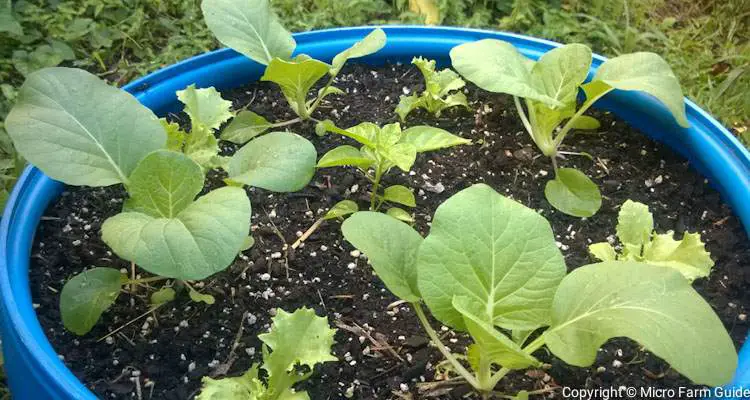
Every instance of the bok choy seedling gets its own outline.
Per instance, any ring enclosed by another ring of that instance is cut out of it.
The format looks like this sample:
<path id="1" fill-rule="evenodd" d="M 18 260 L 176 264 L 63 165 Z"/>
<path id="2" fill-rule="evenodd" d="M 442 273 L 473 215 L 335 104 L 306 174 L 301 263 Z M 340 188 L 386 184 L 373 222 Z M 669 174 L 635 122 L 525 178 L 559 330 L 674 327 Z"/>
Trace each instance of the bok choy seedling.
<path id="1" fill-rule="evenodd" d="M 663 234 L 657 234 L 654 230 L 653 216 L 645 204 L 627 200 L 620 209 L 616 231 L 622 247 L 619 252 L 608 242 L 596 243 L 589 246 L 590 253 L 596 258 L 603 261 L 621 260 L 636 261 L 672 268 L 679 272 L 690 281 L 708 276 L 714 264 L 710 254 L 706 250 L 700 234 L 686 232 L 680 240 L 675 240 L 673 230 Z"/>
<path id="2" fill-rule="evenodd" d="M 418 108 L 422 108 L 438 117 L 440 116 L 443 110 L 457 106 L 461 106 L 469 108 L 466 96 L 460 90 L 465 86 L 465 82 L 453 71 L 449 69 L 443 69 L 436 72 L 434 60 L 428 60 L 421 57 L 416 57 L 412 60 L 412 64 L 416 65 L 424 77 L 425 83 L 425 90 L 420 95 L 414 94 L 409 96 L 401 95 L 396 111 L 403 123 L 410 112 Z"/>
<path id="3" fill-rule="evenodd" d="M 375 29 L 359 42 L 337 54 L 330 64 L 312 58 L 304 54 L 292 57 L 296 43 L 290 32 L 284 28 L 271 8 L 268 0 L 204 0 L 201 5 L 206 23 L 220 42 L 258 63 L 267 66 L 261 81 L 269 81 L 278 85 L 297 118 L 287 121 L 272 123 L 261 116 L 250 111 L 242 111 L 222 134 L 222 139 L 241 144 L 270 129 L 283 127 L 312 118 L 313 113 L 327 96 L 344 93 L 333 85 L 338 74 L 349 59 L 367 56 L 378 51 L 385 45 L 386 35 L 382 29 Z M 309 93 L 315 84 L 327 75 L 328 79 L 312 98 L 308 98 Z"/>
<path id="4" fill-rule="evenodd" d="M 732 341 L 719 318 L 683 276 L 673 269 L 634 261 L 610 261 L 583 266 L 566 275 L 566 267 L 549 222 L 535 211 L 497 193 L 487 185 L 480 184 L 461 190 L 437 208 L 428 237 L 424 238 L 409 225 L 375 212 L 357 212 L 341 225 L 344 237 L 367 256 L 377 274 L 393 294 L 410 303 L 431 340 L 459 376 L 486 398 L 492 394 L 498 382 L 510 372 L 541 365 L 535 354 L 543 346 L 567 364 L 584 367 L 593 364 L 600 347 L 612 337 L 628 337 L 667 362 L 676 370 L 697 384 L 720 386 L 732 380 L 737 364 L 737 355 Z M 465 364 L 440 340 L 427 317 L 422 302 L 436 319 L 453 329 L 468 332 L 474 342 L 467 349 Z"/>
<path id="5" fill-rule="evenodd" d="M 513 95 L 515 105 L 524 127 L 543 154 L 551 159 L 556 176 L 545 186 L 545 196 L 552 206 L 567 214 L 579 217 L 587 217 L 596 213 L 601 205 L 601 194 L 595 183 L 579 170 L 571 168 L 558 168 L 557 160 L 563 140 L 573 129 L 596 129 L 600 126 L 597 120 L 584 114 L 590 107 L 606 94 L 616 89 L 642 91 L 654 97 L 664 104 L 681 126 L 688 127 L 682 92 L 678 80 L 667 63 L 655 53 L 641 52 L 622 55 L 606 61 L 599 67 L 591 82 L 585 83 L 592 61 L 591 49 L 581 44 L 571 44 L 558 47 L 544 54 L 535 62 L 521 55 L 512 44 L 500 40 L 487 39 L 456 46 L 450 53 L 453 66 L 461 75 L 481 88 L 493 92 Z M 578 107 L 576 100 L 580 89 L 584 91 L 586 100 Z"/>
<path id="6" fill-rule="evenodd" d="M 104 311 L 111 306 L 125 285 L 136 285 L 170 278 L 183 281 L 203 279 L 228 267 L 247 240 L 252 206 L 243 188 L 222 187 L 195 199 L 204 186 L 204 171 L 189 155 L 167 150 L 167 133 L 156 116 L 129 94 L 111 86 L 88 72 L 67 68 L 48 68 L 32 73 L 20 89 L 18 101 L 6 119 L 6 128 L 20 154 L 50 177 L 69 185 L 97 187 L 124 184 L 129 196 L 120 213 L 107 219 L 102 226 L 102 239 L 120 257 L 157 276 L 137 280 L 134 274 L 129 278 L 114 268 L 95 268 L 81 273 L 68 281 L 62 291 L 60 303 L 62 317 L 65 327 L 80 336 L 89 331 Z"/>
<path id="7" fill-rule="evenodd" d="M 408 173 L 415 161 L 418 153 L 470 143 L 471 141 L 452 134 L 442 129 L 428 126 L 417 126 L 403 130 L 399 123 L 388 124 L 382 127 L 366 122 L 347 129 L 338 128 L 330 120 L 320 122 L 320 126 L 326 131 L 337 133 L 355 140 L 362 145 L 359 149 L 350 145 L 342 145 L 331 150 L 319 159 L 316 167 L 323 168 L 341 166 L 354 166 L 372 183 L 370 198 L 370 211 L 378 211 L 386 202 L 411 207 L 417 206 L 412 191 L 403 185 L 395 185 L 384 188 L 380 187 L 382 177 L 395 166 Z M 389 207 L 387 214 L 407 222 L 412 221 L 411 215 L 399 207 Z"/>
<path id="8" fill-rule="evenodd" d="M 278 308 L 270 332 L 258 336 L 263 343 L 263 365 L 253 364 L 243 376 L 218 379 L 204 377 L 201 392 L 195 400 L 276 400 L 289 399 L 302 400 L 309 399 L 307 392 L 294 390 L 294 385 L 309 378 L 315 365 L 338 360 L 331 353 L 331 348 L 334 342 L 335 329 L 329 328 L 328 319 L 324 317 L 318 317 L 312 309 L 302 308 L 290 313 Z M 267 378 L 263 381 L 259 373 L 262 368 Z M 300 372 L 300 368 L 306 368 L 307 371 Z"/>

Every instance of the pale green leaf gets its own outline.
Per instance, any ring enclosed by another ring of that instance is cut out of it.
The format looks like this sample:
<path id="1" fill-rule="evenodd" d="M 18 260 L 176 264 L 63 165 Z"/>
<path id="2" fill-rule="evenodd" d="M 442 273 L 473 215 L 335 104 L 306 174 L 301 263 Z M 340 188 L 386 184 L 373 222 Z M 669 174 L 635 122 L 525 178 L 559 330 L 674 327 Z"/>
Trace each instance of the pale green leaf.
<path id="1" fill-rule="evenodd" d="M 288 60 L 297 45 L 291 34 L 278 21 L 271 8 L 268 0 L 203 0 L 201 6 L 206 23 L 212 32 L 221 43 L 263 65 L 268 65 L 274 57 Z"/>
<path id="2" fill-rule="evenodd" d="M 212 130 L 202 125 L 193 125 L 190 134 L 186 135 L 186 140 L 184 145 L 183 152 L 204 169 L 211 169 L 225 166 L 224 165 L 223 157 L 219 156 L 220 149 L 218 142 Z"/>
<path id="3" fill-rule="evenodd" d="M 347 60 L 366 56 L 375 53 L 384 47 L 386 43 L 386 34 L 382 29 L 376 28 L 364 38 L 356 43 L 351 47 L 341 52 L 334 57 L 330 70 L 330 74 L 333 76 L 337 75 L 343 67 Z"/>
<path id="4" fill-rule="evenodd" d="M 401 95 L 399 102 L 395 110 L 401 121 L 403 122 L 411 111 L 423 106 L 423 98 L 415 94 L 411 94 L 413 95 L 407 96 Z"/>
<path id="5" fill-rule="evenodd" d="M 115 302 L 121 290 L 121 286 L 128 280 L 118 269 L 98 267 L 83 272 L 75 276 L 64 284 L 60 297 L 60 312 L 63 324 L 66 329 L 80 336 L 89 332 L 99 319 L 102 314 Z"/>
<path id="6" fill-rule="evenodd" d="M 403 132 L 401 128 L 400 123 L 396 122 L 396 123 L 387 124 L 378 130 L 377 135 L 377 147 L 383 149 L 387 149 L 391 147 L 400 141 L 403 135 Z"/>
<path id="7" fill-rule="evenodd" d="M 273 324 L 270 332 L 257 336 L 261 341 L 273 351 L 269 354 L 264 353 L 264 362 L 263 367 L 268 373 L 268 386 L 270 391 L 274 393 L 282 393 L 288 391 L 294 383 L 306 377 L 305 375 L 299 375 L 295 370 L 295 366 L 306 366 L 312 369 L 316 364 L 338 360 L 331 353 L 331 348 L 334 343 L 335 330 L 330 328 L 326 317 L 318 317 L 313 310 L 305 307 L 296 310 L 292 313 L 288 313 L 281 309 L 277 309 L 276 316 L 272 317 Z M 305 345 L 300 345 L 301 341 Z"/>
<path id="8" fill-rule="evenodd" d="M 454 47 L 450 52 L 453 67 L 465 78 L 485 90 L 498 93 L 504 93 L 520 97 L 544 102 L 553 106 L 562 106 L 560 102 L 546 94 L 539 88 L 527 66 L 528 61 L 511 43 L 493 39 L 485 39 L 468 43 Z"/>
<path id="9" fill-rule="evenodd" d="M 229 141 L 238 144 L 243 144 L 269 129 L 274 125 L 263 117 L 251 111 L 243 110 L 237 114 L 237 115 L 221 133 L 221 139 Z"/>
<path id="10" fill-rule="evenodd" d="M 411 214 L 404 210 L 400 208 L 396 207 L 391 207 L 386 211 L 386 215 L 408 224 L 412 224 L 415 222 L 414 218 Z"/>
<path id="11" fill-rule="evenodd" d="M 234 154 L 228 164 L 228 171 L 230 179 L 244 184 L 278 192 L 293 192 L 301 189 L 307 185 L 312 178 L 316 164 L 317 152 L 312 143 L 297 134 L 285 132 L 272 132 L 251 141 Z"/>
<path id="12" fill-rule="evenodd" d="M 601 125 L 599 121 L 596 118 L 588 116 L 582 115 L 573 121 L 571 129 L 586 130 L 594 130 L 599 129 Z"/>
<path id="13" fill-rule="evenodd" d="M 410 143 L 397 143 L 394 145 L 380 149 L 382 155 L 384 155 L 387 159 L 400 168 L 403 172 L 408 172 L 415 161 L 417 152 L 416 147 Z"/>
<path id="14" fill-rule="evenodd" d="M 357 212 L 359 208 L 356 202 L 349 200 L 342 200 L 334 205 L 322 218 L 322 219 L 326 220 L 338 218 L 341 218 L 347 215 Z"/>
<path id="15" fill-rule="evenodd" d="M 421 297 L 417 285 L 417 275 L 416 262 L 417 252 L 423 239 L 413 228 L 391 217 L 377 212 L 365 211 L 353 214 L 342 225 L 342 232 L 346 240 L 367 255 L 374 270 L 393 294 L 402 299 L 411 302 L 418 301 Z"/>
<path id="16" fill-rule="evenodd" d="M 394 185 L 386 188 L 384 191 L 383 199 L 386 201 L 393 202 L 404 205 L 410 207 L 415 207 L 416 203 L 414 195 L 411 190 L 406 187 L 402 185 Z"/>
<path id="17" fill-rule="evenodd" d="M 175 299 L 176 293 L 174 289 L 170 287 L 163 287 L 157 291 L 152 293 L 150 297 L 150 301 L 151 305 L 158 305 L 173 301 Z"/>
<path id="18" fill-rule="evenodd" d="M 349 128 L 345 130 L 337 127 L 331 120 L 324 120 L 319 123 L 322 129 L 343 135 L 344 136 L 349 137 L 366 146 L 375 148 L 380 129 L 377 125 L 369 122 L 365 122 Z"/>
<path id="19" fill-rule="evenodd" d="M 588 249 L 591 255 L 597 259 L 603 261 L 615 261 L 617 258 L 617 254 L 613 246 L 606 242 L 600 242 L 589 245 Z"/>
<path id="20" fill-rule="evenodd" d="M 440 110 L 456 106 L 462 106 L 470 109 L 466 95 L 462 92 L 457 92 L 447 96 L 441 100 L 443 106 Z"/>
<path id="21" fill-rule="evenodd" d="M 601 205 L 601 195 L 599 190 L 595 183 L 590 180 L 586 175 L 577 169 L 569 168 L 561 168 L 557 170 L 557 176 L 552 180 L 548 181 L 545 187 L 545 197 L 553 207 L 566 214 L 578 217 L 589 217 L 595 214 L 599 209 Z"/>
<path id="22" fill-rule="evenodd" d="M 191 300 L 198 303 L 202 302 L 208 305 L 212 305 L 215 303 L 215 299 L 212 295 L 199 292 L 195 290 L 191 287 L 188 288 L 188 293 Z"/>
<path id="23" fill-rule="evenodd" d="M 513 398 L 513 400 L 529 400 L 530 396 L 530 394 L 529 392 L 525 390 L 520 390 Z"/>
<path id="24" fill-rule="evenodd" d="M 685 112 L 685 103 L 683 95 L 678 79 L 666 61 L 657 54 L 648 52 L 637 52 L 619 56 L 608 60 L 599 67 L 594 79 L 601 81 L 612 87 L 622 90 L 635 90 L 645 92 L 661 101 L 670 111 L 681 126 L 689 127 Z"/>
<path id="25" fill-rule="evenodd" d="M 274 58 L 267 67 L 260 81 L 268 81 L 276 83 L 281 88 L 282 92 L 290 105 L 299 116 L 307 116 L 306 102 L 307 94 L 319 79 L 327 74 L 329 70 L 329 66 L 325 63 L 314 59 L 306 59 L 302 61 L 286 61 L 278 58 Z"/>
<path id="26" fill-rule="evenodd" d="M 185 143 L 187 135 L 180 127 L 177 123 L 167 121 L 165 118 L 162 118 L 159 120 L 166 133 L 167 137 L 167 141 L 166 148 L 169 150 L 181 152 L 183 151 L 183 147 Z"/>
<path id="27" fill-rule="evenodd" d="M 19 22 L 15 19 L 13 15 L 12 4 L 12 0 L 0 0 L 0 32 L 7 32 L 16 36 L 20 36 L 23 35 L 23 30 Z"/>
<path id="28" fill-rule="evenodd" d="M 128 190 L 130 197 L 125 204 L 125 210 L 140 212 L 153 217 L 173 218 L 184 209 L 192 203 L 194 198 L 203 189 L 204 177 L 199 165 L 183 154 L 167 150 L 158 150 L 146 156 L 139 164 L 131 175 Z"/>
<path id="29" fill-rule="evenodd" d="M 241 252 L 248 250 L 254 246 L 255 242 L 255 240 L 253 236 L 247 236 L 245 239 L 241 248 Z"/>
<path id="30" fill-rule="evenodd" d="M 342 90 L 336 87 L 332 86 L 327 86 L 329 87 L 324 87 L 320 89 L 319 89 L 317 98 L 318 96 L 321 100 L 326 98 L 327 96 L 332 95 L 342 95 L 346 93 Z"/>
<path id="31" fill-rule="evenodd" d="M 477 184 L 461 191 L 439 206 L 435 214 L 430 234 L 420 247 L 418 261 L 419 289 L 432 314 L 443 323 L 458 329 L 465 329 L 463 317 L 452 305 L 453 296 L 467 297 L 467 311 L 506 329 L 533 329 L 550 323 L 549 310 L 555 290 L 566 271 L 564 260 L 556 245 L 550 225 L 542 216 L 521 204 L 500 195 L 487 185 Z"/>
<path id="32" fill-rule="evenodd" d="M 626 200 L 623 204 L 618 215 L 618 223 L 616 227 L 617 235 L 619 239 L 624 246 L 627 254 L 637 257 L 641 257 L 643 246 L 650 242 L 651 235 L 654 229 L 654 224 L 653 217 L 649 210 L 647 205 L 630 200 Z"/>
<path id="33" fill-rule="evenodd" d="M 231 110 L 232 103 L 222 98 L 220 93 L 213 87 L 196 89 L 195 84 L 191 84 L 186 89 L 175 92 L 178 100 L 184 104 L 184 111 L 190 116 L 192 131 L 196 130 L 196 124 L 212 130 L 217 130 L 225 122 L 233 117 Z"/>
<path id="34" fill-rule="evenodd" d="M 220 379 L 215 379 L 208 377 L 203 377 L 201 392 L 196 396 L 195 400 L 259 400 L 264 399 L 267 394 L 267 390 L 261 381 L 258 377 L 258 364 L 253 364 L 251 368 L 243 375 L 236 377 L 231 377 Z"/>
<path id="35" fill-rule="evenodd" d="M 690 281 L 698 278 L 707 277 L 710 273 L 714 263 L 711 258 L 710 253 L 705 250 L 705 246 L 699 233 L 685 233 L 682 239 L 678 241 L 673 238 L 673 232 L 668 230 L 668 233 L 654 235 L 653 240 L 645 247 L 643 257 L 646 263 L 672 268 L 681 273 L 684 277 Z"/>
<path id="36" fill-rule="evenodd" d="M 324 168 L 336 166 L 355 166 L 361 168 L 366 169 L 373 164 L 373 160 L 363 157 L 358 149 L 349 145 L 342 145 L 329 151 L 318 161 L 317 166 L 319 168 Z"/>
<path id="37" fill-rule="evenodd" d="M 164 147 L 166 143 L 166 135 L 156 116 L 129 94 L 109 85 L 95 76 L 82 70 L 66 68 L 49 68 L 31 74 L 20 89 L 17 101 L 5 120 L 5 128 L 13 140 L 17 150 L 24 158 L 41 169 L 46 175 L 70 185 L 103 186 L 127 182 L 127 178 L 141 159 L 151 152 Z"/>
<path id="38" fill-rule="evenodd" d="M 591 49 L 584 45 L 574 43 L 555 48 L 542 55 L 532 68 L 532 76 L 537 86 L 544 94 L 560 103 L 566 108 L 575 108 L 578 86 L 587 78 L 592 59 Z"/>
<path id="39" fill-rule="evenodd" d="M 454 297 L 452 304 L 455 309 L 462 315 L 465 325 L 475 344 L 479 347 L 480 357 L 484 357 L 488 358 L 490 362 L 503 367 L 511 369 L 521 369 L 533 366 L 537 366 L 541 363 L 530 355 L 524 353 L 520 346 L 495 328 L 491 322 L 483 319 L 473 314 L 469 309 L 471 306 L 467 304 L 467 297 Z"/>
<path id="40" fill-rule="evenodd" d="M 665 361 L 673 368 L 697 384 L 721 387 L 732 379 L 737 365 L 737 355 L 731 338 L 709 304 L 694 290 L 683 276 L 671 269 L 634 262 L 613 261 L 585 266 L 575 270 L 563 279 L 555 296 L 552 308 L 552 325 L 543 335 L 549 350 L 568 364 L 584 367 L 590 365 L 595 361 L 599 348 L 610 338 L 625 336 L 634 340 Z"/>
<path id="41" fill-rule="evenodd" d="M 121 258 L 135 263 L 147 271 L 160 276 L 185 280 L 201 280 L 228 267 L 236 256 L 249 232 L 251 208 L 249 200 L 244 190 L 236 187 L 224 187 L 213 191 L 199 198 L 180 212 L 175 218 L 156 218 L 139 212 L 127 212 L 116 215 L 107 219 L 102 226 L 102 239 Z"/>
<path id="42" fill-rule="evenodd" d="M 400 143 L 409 143 L 415 146 L 417 152 L 425 152 L 465 144 L 470 144 L 471 140 L 452 134 L 445 130 L 439 128 L 422 125 L 406 129 L 403 133 Z"/>

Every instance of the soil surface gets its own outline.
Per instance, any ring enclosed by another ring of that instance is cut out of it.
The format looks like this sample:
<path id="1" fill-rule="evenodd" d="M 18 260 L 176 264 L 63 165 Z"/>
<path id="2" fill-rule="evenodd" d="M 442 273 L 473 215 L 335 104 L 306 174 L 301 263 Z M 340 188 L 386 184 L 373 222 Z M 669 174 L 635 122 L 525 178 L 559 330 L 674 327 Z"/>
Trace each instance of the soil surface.
<path id="1" fill-rule="evenodd" d="M 332 205 L 348 197 L 366 208 L 369 183 L 352 168 L 320 169 L 304 191 L 281 195 L 257 189 L 247 190 L 253 205 L 252 231 L 257 243 L 238 257 L 230 268 L 197 285 L 216 297 L 216 305 L 192 303 L 183 290 L 174 301 L 148 314 L 148 288 L 142 287 L 132 294 L 123 293 L 90 333 L 80 338 L 64 330 L 58 309 L 59 293 L 66 279 L 92 266 L 130 267 L 128 263 L 113 255 L 100 238 L 101 222 L 120 211 L 125 194 L 122 188 L 71 188 L 45 212 L 32 253 L 31 285 L 40 321 L 57 352 L 74 373 L 102 398 L 190 399 L 198 392 L 202 375 L 239 375 L 261 358 L 259 334 L 267 331 L 275 308 L 291 311 L 306 305 L 339 326 L 333 351 L 341 362 L 321 365 L 301 388 L 308 390 L 312 399 L 365 399 L 426 398 L 430 383 L 446 378 L 438 351 L 430 346 L 413 312 L 406 304 L 388 308 L 395 300 L 359 254 L 341 237 L 339 221 L 328 221 L 295 252 L 285 252 L 284 243 L 290 244 Z M 469 85 L 466 90 L 472 110 L 455 108 L 436 118 L 421 111 L 410 114 L 405 126 L 434 125 L 473 140 L 473 144 L 419 155 L 411 174 L 393 170 L 384 177 L 384 184 L 404 184 L 417 193 L 416 227 L 425 235 L 436 207 L 456 192 L 480 181 L 540 212 L 550 220 L 569 270 L 592 262 L 587 251 L 588 244 L 614 238 L 618 208 L 628 198 L 648 204 L 655 217 L 657 231 L 700 232 L 717 265 L 709 278 L 696 281 L 695 286 L 718 313 L 739 349 L 747 332 L 746 314 L 750 304 L 750 268 L 750 244 L 740 224 L 718 194 L 685 160 L 606 113 L 594 113 L 603 123 L 598 133 L 568 137 L 566 151 L 587 152 L 595 157 L 570 156 L 560 164 L 581 169 L 601 187 L 604 203 L 595 218 L 579 219 L 554 211 L 544 198 L 543 187 L 553 173 L 549 160 L 538 155 L 507 96 L 487 93 Z M 521 389 L 538 390 L 560 387 L 587 388 L 630 386 L 668 388 L 693 385 L 661 361 L 628 339 L 615 339 L 605 344 L 591 368 L 569 367 L 542 349 L 535 354 L 547 364 L 544 369 L 511 373 L 497 389 L 512 395 Z M 329 97 L 315 116 L 347 127 L 366 121 L 383 124 L 397 121 L 394 110 L 400 95 L 424 88 L 421 74 L 412 66 L 391 65 L 374 69 L 358 66 L 347 67 L 335 83 L 348 94 Z M 294 118 L 276 86 L 254 83 L 223 94 L 238 109 L 247 107 L 275 122 Z M 321 154 L 351 140 L 332 134 L 319 139 L 310 123 L 291 126 L 291 130 L 311 139 Z M 436 324 L 446 344 L 458 352 L 464 352 L 468 337 Z M 461 398 L 470 392 L 467 386 L 436 385 L 435 398 Z M 210 173 L 208 187 L 221 186 L 220 173 Z M 563 398 L 559 390 L 546 393 L 547 398 Z M 170 118 L 184 123 L 185 116 L 175 114 Z M 226 145 L 227 155 L 237 147 Z"/>

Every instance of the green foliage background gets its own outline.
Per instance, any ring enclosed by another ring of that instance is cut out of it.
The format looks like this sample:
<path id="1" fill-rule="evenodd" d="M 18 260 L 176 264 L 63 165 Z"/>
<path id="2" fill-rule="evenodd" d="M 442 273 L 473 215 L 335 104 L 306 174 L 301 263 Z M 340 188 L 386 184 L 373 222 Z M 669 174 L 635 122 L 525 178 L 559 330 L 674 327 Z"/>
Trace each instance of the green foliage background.
<path id="1" fill-rule="evenodd" d="M 687 95 L 720 119 L 750 145 L 750 88 L 750 0 L 696 1 L 672 0 L 422 0 L 438 5 L 441 24 L 508 30 L 564 42 L 582 42 L 605 56 L 644 50 L 656 52 L 664 56 L 679 76 Z M 0 0 L 0 122 L 4 119 L 26 74 L 38 68 L 56 65 L 83 67 L 119 86 L 140 76 L 193 55 L 218 47 L 217 43 L 203 22 L 198 0 Z M 423 18 L 409 11 L 410 0 L 271 0 L 285 25 L 294 31 L 337 26 L 372 24 L 421 23 Z M 10 187 L 21 166 L 0 124 L 0 177 L 6 189 Z"/>

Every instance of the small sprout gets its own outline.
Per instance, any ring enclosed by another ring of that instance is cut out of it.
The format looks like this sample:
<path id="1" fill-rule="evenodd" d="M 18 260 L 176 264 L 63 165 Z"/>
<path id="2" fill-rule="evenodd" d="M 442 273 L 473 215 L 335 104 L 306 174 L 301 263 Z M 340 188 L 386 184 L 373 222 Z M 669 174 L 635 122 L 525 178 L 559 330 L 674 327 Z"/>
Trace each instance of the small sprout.
<path id="1" fill-rule="evenodd" d="M 449 69 L 435 70 L 435 60 L 427 60 L 421 57 L 417 57 L 412 60 L 412 64 L 416 65 L 424 77 L 425 83 L 425 91 L 420 95 L 414 94 L 407 96 L 402 94 L 396 112 L 403 123 L 409 113 L 415 109 L 422 108 L 439 117 L 442 111 L 448 108 L 459 106 L 469 108 L 466 96 L 460 90 L 465 86 L 465 82 L 453 71 Z"/>

